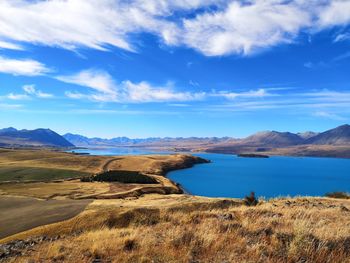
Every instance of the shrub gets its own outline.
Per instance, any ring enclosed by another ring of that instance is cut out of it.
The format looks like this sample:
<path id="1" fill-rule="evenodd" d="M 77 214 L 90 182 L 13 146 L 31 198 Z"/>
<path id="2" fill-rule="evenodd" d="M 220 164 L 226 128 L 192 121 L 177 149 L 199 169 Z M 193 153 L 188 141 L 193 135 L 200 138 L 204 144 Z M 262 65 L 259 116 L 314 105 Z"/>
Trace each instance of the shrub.
<path id="1" fill-rule="evenodd" d="M 258 200 L 256 199 L 255 194 L 254 192 L 251 192 L 250 195 L 245 197 L 244 200 L 245 205 L 250 206 L 256 206 L 258 204 Z"/>
<path id="2" fill-rule="evenodd" d="M 350 199 L 350 195 L 346 193 L 342 192 L 328 192 L 330 193 L 326 193 L 325 196 L 328 197 L 333 198 L 346 199 Z"/>
<path id="3" fill-rule="evenodd" d="M 135 240 L 131 239 L 127 239 L 124 244 L 124 250 L 127 251 L 131 251 L 137 248 L 137 244 Z"/>
<path id="4" fill-rule="evenodd" d="M 83 182 L 93 182 L 93 176 L 87 176 L 80 178 L 80 181 Z"/>

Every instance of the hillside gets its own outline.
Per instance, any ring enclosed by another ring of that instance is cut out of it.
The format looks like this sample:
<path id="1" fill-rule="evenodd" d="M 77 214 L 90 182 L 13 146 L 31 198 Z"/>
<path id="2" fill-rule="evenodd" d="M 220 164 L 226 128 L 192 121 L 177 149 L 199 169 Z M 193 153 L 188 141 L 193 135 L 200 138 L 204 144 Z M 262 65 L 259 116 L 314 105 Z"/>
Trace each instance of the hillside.
<path id="1" fill-rule="evenodd" d="M 44 147 L 42 146 L 49 147 L 73 147 L 75 146 L 60 135 L 53 131 L 49 129 L 22 130 L 18 130 L 14 128 L 10 127 L 11 128 L 0 129 L 0 146 L 7 147 L 13 147 L 32 146 L 39 147 L 37 146 Z"/>
<path id="2" fill-rule="evenodd" d="M 309 139 L 319 134 L 320 133 L 309 131 L 305 132 L 301 132 L 296 134 L 303 139 Z"/>
<path id="3" fill-rule="evenodd" d="M 350 233 L 349 212 L 350 204 L 348 200 L 338 200 L 330 198 L 285 198 L 262 201 L 254 207 L 244 205 L 241 200 L 208 198 L 184 195 L 146 195 L 137 199 L 96 200 L 86 206 L 85 210 L 71 219 L 29 230 L 2 240 L 3 246 L 9 253 L 5 262 L 159 262 L 211 262 L 215 263 L 230 262 L 269 262 L 273 263 L 306 262 L 322 263 L 349 262 L 350 258 L 349 237 Z"/>
<path id="4" fill-rule="evenodd" d="M 304 142 L 308 144 L 327 145 L 349 145 L 350 143 L 350 125 L 346 124 L 330 130 L 321 133 L 305 141 L 307 142 Z"/>
<path id="5" fill-rule="evenodd" d="M 288 132 L 266 131 L 264 132 L 260 132 L 250 136 L 240 141 L 240 145 L 241 144 L 252 146 L 262 146 L 277 147 L 288 146 L 301 144 L 305 141 L 301 137 L 293 133 Z"/>

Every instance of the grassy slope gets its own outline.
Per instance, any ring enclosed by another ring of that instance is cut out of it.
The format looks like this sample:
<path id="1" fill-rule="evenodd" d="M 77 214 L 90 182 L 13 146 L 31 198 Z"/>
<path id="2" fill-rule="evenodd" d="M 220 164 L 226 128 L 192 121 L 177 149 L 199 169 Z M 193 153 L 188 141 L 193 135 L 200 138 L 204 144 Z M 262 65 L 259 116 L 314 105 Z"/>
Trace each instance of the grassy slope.
<path id="1" fill-rule="evenodd" d="M 13 167 L 9 166 L 1 167 L 0 165 L 0 182 L 3 181 L 47 181 L 52 180 L 72 178 L 76 178 L 85 176 L 89 175 L 89 173 L 71 170 L 60 169 L 48 168 L 26 167 L 15 166 Z"/>
<path id="2" fill-rule="evenodd" d="M 8 150 L 0 149 L 0 167 L 28 167 L 50 169 L 59 169 L 76 171 L 90 173 L 90 174 L 95 173 L 101 171 L 102 167 L 107 160 L 112 159 L 108 157 L 98 156 L 81 156 L 68 153 L 45 150 Z"/>
<path id="3" fill-rule="evenodd" d="M 0 238 L 1 238 L 42 225 L 53 223 L 71 218 L 83 211 L 86 206 L 92 201 L 90 200 L 81 200 L 77 201 L 69 200 L 40 200 L 33 198 L 23 197 L 5 196 L 0 199 Z"/>
<path id="4" fill-rule="evenodd" d="M 26 262 L 29 258 L 39 261 L 89 262 L 96 258 L 114 262 L 306 262 L 350 262 L 350 201 L 325 198 L 311 198 L 279 199 L 263 202 L 256 207 L 248 207 L 241 204 L 239 200 L 212 199 L 181 195 L 164 196 L 158 195 L 149 195 L 136 200 L 104 200 L 94 201 L 85 212 L 70 220 L 42 227 L 11 237 L 11 239 L 45 234 L 50 236 L 63 235 L 61 239 L 43 242 L 35 246 L 33 251 L 28 251 L 22 256 L 8 262 Z"/>
<path id="5" fill-rule="evenodd" d="M 102 194 L 110 192 L 110 184 L 106 183 L 83 183 L 78 180 L 71 180 L 58 183 L 54 182 L 48 182 L 14 183 L 6 183 L 0 184 L 0 195 L 9 195 L 32 197 L 43 199 L 76 199 L 91 198 L 91 196 Z M 123 184 L 121 190 L 125 189 Z M 0 196 L 0 202 L 3 197 Z"/>

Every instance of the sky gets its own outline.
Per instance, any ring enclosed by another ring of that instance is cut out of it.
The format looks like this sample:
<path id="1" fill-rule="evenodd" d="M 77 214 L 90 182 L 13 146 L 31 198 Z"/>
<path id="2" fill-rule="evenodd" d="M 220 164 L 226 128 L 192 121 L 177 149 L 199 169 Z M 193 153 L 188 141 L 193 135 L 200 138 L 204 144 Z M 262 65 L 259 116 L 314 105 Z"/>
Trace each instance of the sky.
<path id="1" fill-rule="evenodd" d="M 350 0 L 131 0 L 0 0 L 0 128 L 11 127 L 22 129 L 49 128 L 61 134 L 69 132 L 94 137 L 108 138 L 126 136 L 132 138 L 155 137 L 204 137 L 218 136 L 244 137 L 258 131 L 271 130 L 298 132 L 305 131 L 322 131 L 350 122 Z"/>

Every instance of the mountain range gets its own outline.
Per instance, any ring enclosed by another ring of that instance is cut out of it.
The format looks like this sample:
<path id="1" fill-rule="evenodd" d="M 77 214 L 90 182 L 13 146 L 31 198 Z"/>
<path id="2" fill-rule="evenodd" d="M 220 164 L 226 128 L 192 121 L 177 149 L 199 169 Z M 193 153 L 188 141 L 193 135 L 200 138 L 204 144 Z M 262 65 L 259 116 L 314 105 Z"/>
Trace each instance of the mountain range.
<path id="1" fill-rule="evenodd" d="M 49 129 L 22 130 L 18 130 L 14 128 L 10 127 L 11 128 L 0 129 L 0 146 L 5 147 L 22 147 L 26 146 L 35 147 L 74 147 L 74 145 L 68 141 L 63 137 L 55 132 Z"/>
<path id="2" fill-rule="evenodd" d="M 263 147 L 283 147 L 306 144 L 325 145 L 350 145 L 350 125 L 346 124 L 330 130 L 320 133 L 312 132 L 296 133 L 272 131 L 265 131 L 254 134 L 246 138 L 240 139 L 229 137 L 224 137 L 220 138 L 216 137 L 192 137 L 184 138 L 180 137 L 174 138 L 157 138 L 131 139 L 127 137 L 118 137 L 110 139 L 94 138 L 90 138 L 80 135 L 68 133 L 62 136 L 73 144 L 79 147 L 86 147 L 103 146 L 107 147 L 120 146 L 179 146 L 179 147 L 193 145 L 191 146 L 210 145 L 229 145 Z"/>
<path id="3" fill-rule="evenodd" d="M 161 138 L 156 137 L 139 139 L 133 139 L 126 137 L 118 137 L 110 139 L 96 138 L 89 138 L 81 135 L 69 133 L 62 136 L 49 129 L 23 130 L 18 130 L 12 127 L 3 129 L 0 129 L 0 147 L 18 147 L 25 146 L 48 147 L 118 147 L 122 146 L 149 147 L 166 147 L 174 149 L 211 149 L 218 148 L 222 149 L 227 148 L 233 149 L 235 148 L 240 149 L 246 147 L 257 147 L 257 149 L 263 147 L 277 148 L 306 145 L 315 145 L 350 146 L 350 125 L 346 124 L 321 133 L 310 132 L 298 133 L 271 131 L 265 131 L 257 133 L 242 139 L 227 137 L 191 137 L 185 138 L 181 137 L 173 138 L 169 137 Z"/>

